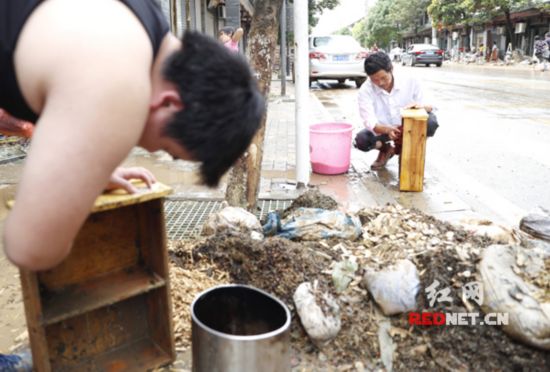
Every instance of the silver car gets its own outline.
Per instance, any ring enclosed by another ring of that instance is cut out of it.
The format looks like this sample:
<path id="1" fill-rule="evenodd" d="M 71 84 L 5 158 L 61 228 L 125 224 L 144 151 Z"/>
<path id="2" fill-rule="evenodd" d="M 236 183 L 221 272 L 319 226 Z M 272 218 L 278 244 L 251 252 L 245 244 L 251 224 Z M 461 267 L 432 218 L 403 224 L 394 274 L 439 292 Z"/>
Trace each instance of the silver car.
<path id="1" fill-rule="evenodd" d="M 360 87 L 366 79 L 366 75 L 364 71 L 364 61 L 368 54 L 352 36 L 346 35 L 331 35 L 329 36 L 313 36 L 309 38 L 309 78 L 310 86 L 315 81 L 324 79 L 331 80 L 336 80 L 340 83 L 344 83 L 346 79 L 350 79 L 354 81 L 357 87 Z"/>
<path id="2" fill-rule="evenodd" d="M 442 67 L 443 57 L 443 51 L 437 47 L 429 44 L 411 44 L 407 49 L 401 56 L 402 65 L 414 66 L 418 64 L 423 64 L 427 66 L 434 64 L 438 67 Z"/>

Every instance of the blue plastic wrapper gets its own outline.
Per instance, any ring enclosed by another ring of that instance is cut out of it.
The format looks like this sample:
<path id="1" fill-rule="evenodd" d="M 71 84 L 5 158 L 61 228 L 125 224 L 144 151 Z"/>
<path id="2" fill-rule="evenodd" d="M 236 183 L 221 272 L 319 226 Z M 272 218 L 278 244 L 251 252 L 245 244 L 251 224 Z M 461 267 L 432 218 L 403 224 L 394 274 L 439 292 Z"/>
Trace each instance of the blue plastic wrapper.
<path id="1" fill-rule="evenodd" d="M 31 372 L 33 369 L 32 359 L 30 351 L 26 350 L 18 354 L 4 355 L 6 354 L 0 354 L 0 371 L 5 372 Z"/>
<path id="2" fill-rule="evenodd" d="M 315 240 L 333 238 L 339 238 L 349 240 L 357 240 L 361 235 L 361 225 L 359 219 L 337 210 L 328 210 L 316 208 L 299 208 L 291 215 L 282 220 L 277 212 L 270 212 L 267 217 L 267 221 L 263 226 L 264 236 L 278 236 L 293 240 Z"/>

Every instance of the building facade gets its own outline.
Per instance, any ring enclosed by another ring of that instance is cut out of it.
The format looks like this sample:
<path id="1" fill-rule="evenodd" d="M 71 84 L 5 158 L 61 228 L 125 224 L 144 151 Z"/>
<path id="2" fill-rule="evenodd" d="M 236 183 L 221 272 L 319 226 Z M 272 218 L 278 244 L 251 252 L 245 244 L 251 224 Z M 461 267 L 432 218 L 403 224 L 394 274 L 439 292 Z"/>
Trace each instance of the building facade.
<path id="1" fill-rule="evenodd" d="M 166 17 L 169 21 L 172 32 L 180 38 L 185 30 L 197 30 L 217 38 L 218 31 L 225 26 L 242 27 L 245 31 L 245 35 L 241 44 L 245 49 L 247 36 L 254 11 L 253 0 L 156 0 L 160 5 Z"/>
<path id="2" fill-rule="evenodd" d="M 434 27 L 430 18 L 426 14 L 419 22 L 419 26 L 414 30 L 410 30 L 402 33 L 404 47 L 414 43 L 431 43 L 446 51 L 457 50 L 462 51 L 477 50 L 482 43 L 490 49 L 494 42 L 499 50 L 499 55 L 502 59 L 511 41 L 506 28 L 506 20 L 504 16 L 497 17 L 484 24 L 467 27 L 460 25 L 445 27 Z M 533 56 L 534 36 L 541 36 L 550 31 L 550 13 L 544 12 L 536 8 L 527 8 L 511 13 L 511 19 L 513 30 L 513 39 L 516 50 L 527 56 Z"/>

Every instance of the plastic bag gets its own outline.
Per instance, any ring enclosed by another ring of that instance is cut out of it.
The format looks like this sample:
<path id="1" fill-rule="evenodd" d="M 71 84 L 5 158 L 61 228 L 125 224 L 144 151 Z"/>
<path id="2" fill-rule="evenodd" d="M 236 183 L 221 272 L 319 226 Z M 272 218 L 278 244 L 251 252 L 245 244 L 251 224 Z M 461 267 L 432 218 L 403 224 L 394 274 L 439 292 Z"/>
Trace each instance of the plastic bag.
<path id="1" fill-rule="evenodd" d="M 550 242 L 550 212 L 543 208 L 538 208 L 530 213 L 526 216 L 521 219 L 520 224 L 520 229 L 525 232 L 537 238 L 545 240 Z"/>
<path id="2" fill-rule="evenodd" d="M 488 237 L 498 243 L 503 244 L 518 244 L 520 241 L 517 231 L 495 223 L 489 220 L 471 219 L 466 220 L 460 221 L 459 226 L 463 228 L 467 231 L 471 232 L 478 236 Z"/>
<path id="3" fill-rule="evenodd" d="M 414 310 L 416 309 L 416 297 L 420 288 L 420 282 L 416 266 L 410 260 L 399 260 L 396 264 L 380 270 L 374 270 L 370 268 L 366 268 L 363 282 L 366 286 L 376 302 L 380 307 L 385 315 L 392 315 Z"/>
<path id="4" fill-rule="evenodd" d="M 222 232 L 235 233 L 235 234 L 242 233 L 250 234 L 253 239 L 259 240 L 263 239 L 262 227 L 258 219 L 251 213 L 242 208 L 234 207 L 225 207 L 219 212 L 211 214 L 203 226 L 202 235 L 215 235 Z"/>
<path id="5" fill-rule="evenodd" d="M 545 274 L 545 270 L 541 251 L 534 249 L 525 249 L 519 246 L 503 245 L 493 245 L 484 250 L 480 266 L 480 271 L 484 292 L 483 310 L 487 313 L 508 313 L 508 325 L 503 325 L 503 330 L 512 337 L 530 345 L 550 351 L 550 302 L 544 302 L 538 299 L 540 289 L 526 281 L 516 273 L 523 272 L 527 275 L 534 277 Z"/>
<path id="6" fill-rule="evenodd" d="M 299 285 L 294 294 L 293 298 L 296 308 L 298 314 L 306 332 L 314 344 L 321 347 L 335 337 L 341 329 L 340 309 L 336 301 L 330 294 L 322 292 L 318 287 L 318 283 L 316 280 L 313 284 L 306 282 Z"/>
<path id="7" fill-rule="evenodd" d="M 266 223 L 263 227 L 263 231 L 266 236 L 277 235 L 288 239 L 305 240 L 313 240 L 326 239 L 335 237 L 350 240 L 357 240 L 361 235 L 361 225 L 358 218 L 336 210 L 329 210 L 314 208 L 299 208 L 282 220 L 277 212 L 272 212 L 268 214 Z"/>
<path id="8" fill-rule="evenodd" d="M 349 285 L 354 278 L 355 277 L 355 273 L 358 269 L 358 265 L 355 257 L 351 257 L 350 259 L 338 262 L 334 266 L 332 273 L 332 280 L 335 288 L 338 293 L 343 292 Z"/>

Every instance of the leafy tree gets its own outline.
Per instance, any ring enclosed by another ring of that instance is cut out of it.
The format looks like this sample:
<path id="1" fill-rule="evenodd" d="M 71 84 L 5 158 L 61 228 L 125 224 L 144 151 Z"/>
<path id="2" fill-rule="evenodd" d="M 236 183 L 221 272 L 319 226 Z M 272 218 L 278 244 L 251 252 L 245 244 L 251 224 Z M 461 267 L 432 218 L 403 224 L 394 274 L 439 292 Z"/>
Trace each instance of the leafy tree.
<path id="1" fill-rule="evenodd" d="M 323 10 L 328 9 L 333 9 L 339 4 L 340 0 L 308 0 L 309 12 L 309 25 L 311 29 L 316 26 L 319 20 L 319 15 L 322 14 Z M 298 1 L 304 1 L 300 0 Z"/>
<path id="2" fill-rule="evenodd" d="M 361 40 L 364 38 L 366 45 L 371 46 L 375 44 L 382 48 L 386 48 L 390 46 L 391 41 L 396 39 L 398 36 L 398 28 L 397 26 L 392 18 L 392 4 L 394 0 L 378 0 L 376 4 L 371 9 L 367 17 L 365 28 L 365 33 L 357 38 Z"/>
<path id="3" fill-rule="evenodd" d="M 344 27 L 339 30 L 335 32 L 335 34 L 340 35 L 352 35 L 352 33 L 349 27 Z"/>
<path id="4" fill-rule="evenodd" d="M 471 5 L 469 4 L 470 0 L 432 0 L 430 5 L 428 7 L 428 13 L 435 24 L 440 24 L 444 27 L 449 27 L 457 25 L 463 25 L 466 30 L 466 48 L 469 48 L 470 43 L 469 38 L 471 26 L 475 21 Z"/>
<path id="5" fill-rule="evenodd" d="M 420 22 L 432 0 L 395 0 L 390 3 L 392 3 L 390 10 L 390 18 L 395 25 L 397 25 L 400 30 L 412 29 L 416 29 Z"/>
<path id="6" fill-rule="evenodd" d="M 363 18 L 363 19 L 356 23 L 352 28 L 351 33 L 354 38 L 363 46 L 367 46 L 367 18 Z"/>

